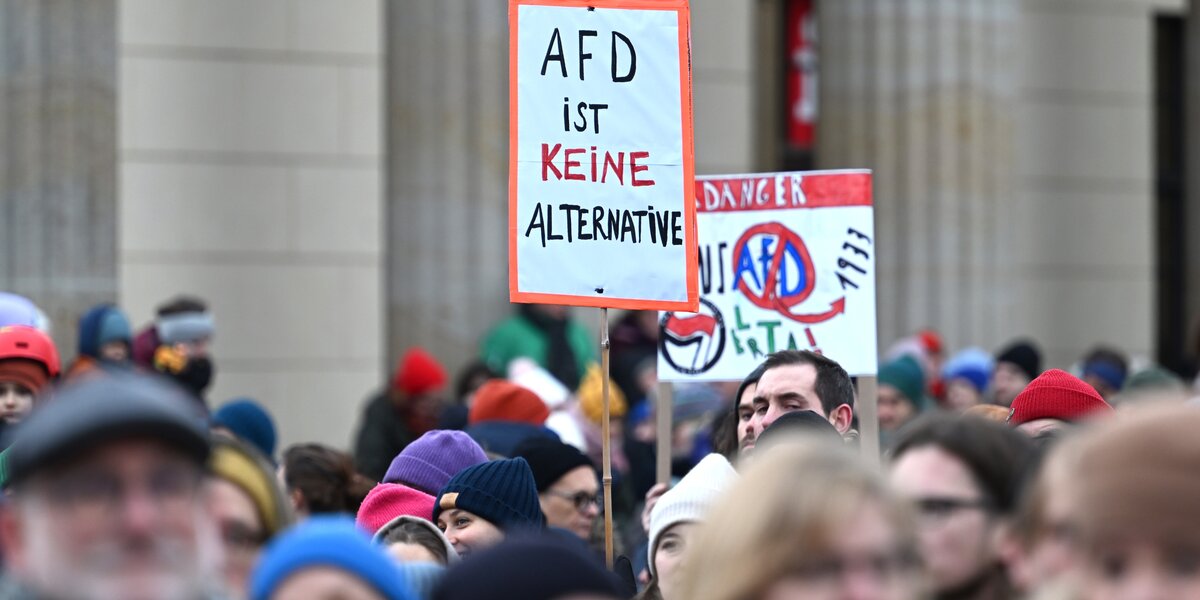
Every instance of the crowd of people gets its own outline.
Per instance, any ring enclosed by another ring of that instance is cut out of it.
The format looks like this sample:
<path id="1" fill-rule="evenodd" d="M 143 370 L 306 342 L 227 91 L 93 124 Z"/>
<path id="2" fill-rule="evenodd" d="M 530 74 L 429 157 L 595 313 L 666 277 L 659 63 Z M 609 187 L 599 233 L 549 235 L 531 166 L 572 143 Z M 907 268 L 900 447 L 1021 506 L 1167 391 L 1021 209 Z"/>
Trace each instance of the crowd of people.
<path id="1" fill-rule="evenodd" d="M 1200 598 L 1200 406 L 1195 385 L 1169 370 L 1133 361 L 1114 348 L 1094 348 L 1067 369 L 1047 369 L 1033 340 L 1016 340 L 994 354 L 978 347 L 948 355 L 936 331 L 922 331 L 891 346 L 880 359 L 877 399 L 881 456 L 862 456 L 856 382 L 836 361 L 817 353 L 790 349 L 770 354 L 740 382 L 677 385 L 672 393 L 671 482 L 655 482 L 658 322 L 653 313 L 628 312 L 612 328 L 611 450 L 615 562 L 605 564 L 601 470 L 604 377 L 591 336 L 562 307 L 523 305 L 482 339 L 478 356 L 452 380 L 440 360 L 419 347 L 407 350 L 382 390 L 344 404 L 361 413 L 352 453 L 311 441 L 278 447 L 282 435 L 268 409 L 251 397 L 211 404 L 207 395 L 218 362 L 209 354 L 216 322 L 204 301 L 184 296 L 162 304 L 153 322 L 136 332 L 118 306 L 98 305 L 79 319 L 77 356 L 65 368 L 43 312 L 25 297 L 0 292 L 0 556 L 0 599 L 163 599 L 520 600 L 1085 599 Z"/>

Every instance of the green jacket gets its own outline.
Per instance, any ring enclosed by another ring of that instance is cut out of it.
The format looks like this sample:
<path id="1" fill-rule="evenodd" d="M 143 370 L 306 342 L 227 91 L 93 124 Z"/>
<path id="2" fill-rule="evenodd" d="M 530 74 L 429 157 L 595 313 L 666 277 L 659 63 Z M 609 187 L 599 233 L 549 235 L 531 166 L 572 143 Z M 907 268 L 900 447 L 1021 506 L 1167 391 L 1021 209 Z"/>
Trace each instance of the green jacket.
<path id="1" fill-rule="evenodd" d="M 527 357 L 533 360 L 543 368 L 547 368 L 547 356 L 548 342 L 543 332 L 521 315 L 514 315 L 496 325 L 483 340 L 481 347 L 481 358 L 495 373 L 505 376 L 510 361 L 522 357 Z M 567 340 L 575 356 L 580 377 L 584 374 L 590 364 L 597 362 L 598 343 L 587 330 L 571 319 L 567 326 Z"/>

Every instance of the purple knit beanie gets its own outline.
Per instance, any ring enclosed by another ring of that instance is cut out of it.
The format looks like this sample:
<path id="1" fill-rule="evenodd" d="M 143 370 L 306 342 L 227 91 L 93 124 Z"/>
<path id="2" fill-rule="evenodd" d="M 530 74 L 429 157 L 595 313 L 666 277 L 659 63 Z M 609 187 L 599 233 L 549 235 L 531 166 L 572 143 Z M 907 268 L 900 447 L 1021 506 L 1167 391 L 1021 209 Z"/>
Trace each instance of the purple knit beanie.
<path id="1" fill-rule="evenodd" d="M 465 432 L 453 430 L 431 430 L 411 443 L 392 460 L 382 483 L 399 483 L 435 496 L 457 474 L 468 467 L 487 462 L 488 458 L 480 446 Z"/>

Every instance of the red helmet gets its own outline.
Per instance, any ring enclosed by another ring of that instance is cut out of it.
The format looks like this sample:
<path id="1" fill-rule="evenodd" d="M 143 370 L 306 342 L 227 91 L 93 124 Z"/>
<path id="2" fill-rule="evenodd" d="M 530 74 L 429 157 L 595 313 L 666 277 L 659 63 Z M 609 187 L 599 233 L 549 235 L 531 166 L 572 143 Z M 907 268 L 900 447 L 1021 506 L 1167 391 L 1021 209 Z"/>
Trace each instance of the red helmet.
<path id="1" fill-rule="evenodd" d="M 41 363 L 46 369 L 50 377 L 56 377 L 60 371 L 60 359 L 53 341 L 44 333 L 32 327 L 16 325 L 0 327 L 0 360 L 6 359 L 19 358 L 31 360 Z"/>

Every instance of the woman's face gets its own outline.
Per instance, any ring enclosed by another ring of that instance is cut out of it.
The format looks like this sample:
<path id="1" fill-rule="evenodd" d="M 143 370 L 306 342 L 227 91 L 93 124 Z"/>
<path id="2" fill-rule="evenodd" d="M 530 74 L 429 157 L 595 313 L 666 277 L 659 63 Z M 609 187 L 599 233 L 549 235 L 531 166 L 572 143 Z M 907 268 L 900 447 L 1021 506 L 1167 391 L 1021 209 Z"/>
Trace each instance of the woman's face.
<path id="1" fill-rule="evenodd" d="M 657 547 L 654 557 L 655 571 L 661 596 L 665 600 L 674 600 L 674 594 L 678 587 L 676 580 L 683 560 L 684 554 L 693 538 L 697 523 L 686 522 L 674 524 L 661 534 L 657 542 Z"/>
<path id="2" fill-rule="evenodd" d="M 460 556 L 465 557 L 472 552 L 486 549 L 497 544 L 504 539 L 504 533 L 492 523 L 470 512 L 459 509 L 450 509 L 439 514 L 437 521 L 438 528 L 443 532 Z"/>
<path id="3" fill-rule="evenodd" d="M 869 501 L 839 530 L 843 533 L 834 539 L 828 557 L 814 558 L 794 573 L 770 585 L 760 598 L 768 600 L 910 600 L 919 597 L 919 580 L 913 559 L 900 547 L 896 530 L 879 505 Z"/>
<path id="4" fill-rule="evenodd" d="M 211 486 L 211 510 L 221 533 L 225 557 L 224 576 L 228 591 L 239 597 L 247 588 L 247 583 L 267 536 L 252 499 L 239 487 L 225 479 L 213 479 Z"/>
<path id="5" fill-rule="evenodd" d="M 890 480 L 895 490 L 915 503 L 919 511 L 919 532 L 920 550 L 936 591 L 953 590 L 979 576 L 998 560 L 993 541 L 994 520 L 990 514 L 985 497 L 965 464 L 955 456 L 934 445 L 912 448 L 896 459 L 891 468 Z"/>

